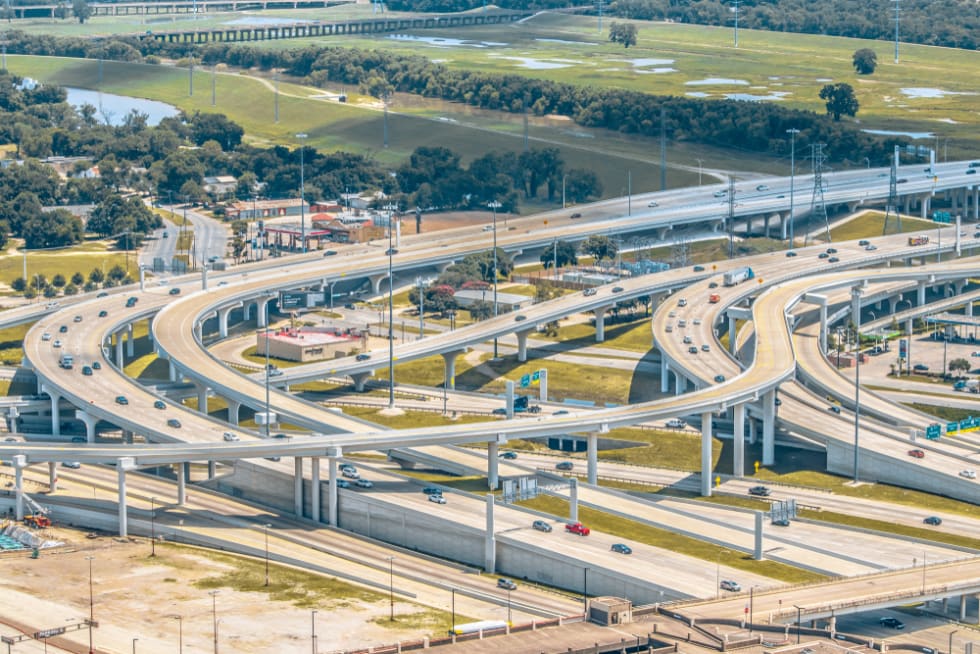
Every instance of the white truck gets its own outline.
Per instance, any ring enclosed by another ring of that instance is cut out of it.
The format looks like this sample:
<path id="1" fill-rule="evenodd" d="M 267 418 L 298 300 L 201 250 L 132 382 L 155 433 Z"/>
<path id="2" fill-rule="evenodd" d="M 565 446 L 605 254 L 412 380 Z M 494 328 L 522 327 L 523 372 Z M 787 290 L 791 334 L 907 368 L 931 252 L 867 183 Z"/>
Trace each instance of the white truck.
<path id="1" fill-rule="evenodd" d="M 69 370 L 73 368 L 74 359 L 72 355 L 67 353 L 63 353 L 60 357 L 59 362 L 60 367 L 64 369 Z"/>
<path id="2" fill-rule="evenodd" d="M 723 280 L 723 285 L 727 287 L 735 286 L 736 285 L 747 280 L 754 278 L 754 273 L 752 269 L 748 267 L 740 267 L 724 273 Z"/>

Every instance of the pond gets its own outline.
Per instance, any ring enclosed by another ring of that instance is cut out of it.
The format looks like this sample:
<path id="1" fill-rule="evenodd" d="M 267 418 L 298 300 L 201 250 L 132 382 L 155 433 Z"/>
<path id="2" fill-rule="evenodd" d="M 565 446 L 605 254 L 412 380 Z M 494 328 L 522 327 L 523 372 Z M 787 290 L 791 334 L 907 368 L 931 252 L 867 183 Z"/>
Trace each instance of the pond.
<path id="1" fill-rule="evenodd" d="M 96 119 L 114 125 L 122 124 L 126 115 L 135 110 L 148 116 L 147 123 L 152 126 L 157 125 L 164 118 L 178 115 L 179 111 L 176 107 L 162 102 L 84 89 L 67 87 L 67 102 L 77 108 L 85 104 L 91 105 L 97 109 Z"/>

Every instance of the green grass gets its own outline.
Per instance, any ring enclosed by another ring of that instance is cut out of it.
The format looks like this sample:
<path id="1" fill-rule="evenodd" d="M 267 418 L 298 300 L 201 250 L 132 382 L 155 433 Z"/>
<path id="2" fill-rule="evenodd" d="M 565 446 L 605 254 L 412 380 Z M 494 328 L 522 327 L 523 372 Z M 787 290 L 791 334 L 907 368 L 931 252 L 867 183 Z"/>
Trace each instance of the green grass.
<path id="1" fill-rule="evenodd" d="M 117 264 L 126 269 L 127 259 L 126 253 L 110 249 L 107 243 L 102 241 L 86 241 L 79 245 L 61 250 L 28 251 L 26 259 L 28 277 L 41 273 L 49 282 L 56 275 L 61 273 L 68 281 L 75 272 L 80 273 L 87 278 L 90 272 L 96 268 L 107 271 Z M 14 279 L 24 277 L 24 257 L 22 251 L 15 254 L 0 256 L 0 282 L 10 285 Z M 136 257 L 132 252 L 128 257 L 130 273 L 135 276 L 138 272 Z"/>
<path id="2" fill-rule="evenodd" d="M 883 236 L 885 224 L 885 214 L 878 211 L 871 211 L 862 214 L 842 224 L 836 226 L 831 229 L 831 239 L 835 242 Z M 937 223 L 904 215 L 901 220 L 901 230 L 894 216 L 888 220 L 888 234 L 926 231 L 930 233 L 936 229 Z"/>
<path id="3" fill-rule="evenodd" d="M 19 366 L 23 359 L 24 354 L 23 349 L 23 340 L 26 334 L 35 323 L 31 323 L 0 330 L 0 361 L 5 365 L 12 365 Z"/>
<path id="4" fill-rule="evenodd" d="M 938 542 L 961 547 L 965 547 L 980 551 L 980 539 L 972 538 L 958 534 L 945 532 L 930 528 L 912 527 L 880 520 L 870 519 L 864 516 L 841 514 L 830 512 L 801 509 L 800 517 L 818 521 L 873 530 L 900 535 L 927 541 Z"/>
<path id="5" fill-rule="evenodd" d="M 406 429 L 442 426 L 452 424 L 463 424 L 486 421 L 486 417 L 478 416 L 462 416 L 455 420 L 445 417 L 441 413 L 431 412 L 406 410 L 403 415 L 393 416 L 379 415 L 379 408 L 356 406 L 343 406 L 344 413 L 350 416 L 367 420 L 394 429 Z"/>
<path id="6" fill-rule="evenodd" d="M 444 359 L 439 355 L 432 356 L 400 364 L 396 363 L 395 370 L 395 376 L 396 384 L 400 381 L 411 384 L 434 387 L 442 387 L 445 380 L 445 370 Z M 463 357 L 458 357 L 456 363 L 457 387 L 459 387 L 459 377 L 470 370 L 471 366 Z M 389 376 L 388 367 L 376 370 L 375 379 L 387 380 Z"/>
<path id="7" fill-rule="evenodd" d="M 959 421 L 972 416 L 978 415 L 980 410 L 973 410 L 937 405 L 918 403 L 906 403 L 905 406 L 924 413 L 934 416 L 944 422 L 948 422 Z"/>
<path id="8" fill-rule="evenodd" d="M 649 352 L 653 348 L 650 317 L 642 317 L 631 321 L 612 325 L 607 324 L 605 328 L 605 340 L 601 344 L 595 341 L 595 326 L 587 323 L 577 323 L 559 328 L 556 340 L 580 347 L 597 346 L 643 353 Z"/>
<path id="9" fill-rule="evenodd" d="M 828 577 L 799 568 L 768 560 L 756 561 L 748 554 L 738 552 L 693 538 L 586 507 L 580 506 L 578 514 L 581 521 L 592 529 L 612 534 L 632 542 L 642 543 L 704 560 L 711 563 L 718 563 L 737 569 L 769 577 L 786 583 L 797 584 L 823 580 Z M 540 496 L 532 500 L 518 502 L 523 506 L 558 516 L 567 516 L 569 512 L 568 501 L 550 496 Z"/>
<path id="10" fill-rule="evenodd" d="M 489 492 L 488 483 L 486 476 L 475 475 L 469 476 L 455 476 L 436 471 L 418 470 L 402 470 L 398 473 L 424 482 L 436 483 L 467 492 L 474 493 L 485 493 Z"/>

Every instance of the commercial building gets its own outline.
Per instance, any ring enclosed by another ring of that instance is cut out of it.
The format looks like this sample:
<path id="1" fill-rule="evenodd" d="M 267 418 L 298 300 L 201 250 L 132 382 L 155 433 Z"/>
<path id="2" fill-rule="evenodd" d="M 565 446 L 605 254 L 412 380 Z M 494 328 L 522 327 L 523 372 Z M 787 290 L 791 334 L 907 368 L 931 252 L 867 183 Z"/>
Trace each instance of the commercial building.
<path id="1" fill-rule="evenodd" d="M 268 352 L 270 357 L 278 359 L 305 363 L 315 361 L 346 356 L 354 349 L 365 349 L 367 334 L 359 330 L 349 329 L 309 327 L 295 328 L 288 327 L 268 331 Z M 256 353 L 263 356 L 266 352 L 266 330 L 256 332 Z"/>

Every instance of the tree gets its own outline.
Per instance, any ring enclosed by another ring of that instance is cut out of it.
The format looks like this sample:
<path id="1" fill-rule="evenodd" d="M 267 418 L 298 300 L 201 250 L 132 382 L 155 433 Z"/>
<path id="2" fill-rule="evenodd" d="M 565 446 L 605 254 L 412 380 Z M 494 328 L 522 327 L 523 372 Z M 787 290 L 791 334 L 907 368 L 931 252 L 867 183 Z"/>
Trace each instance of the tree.
<path id="1" fill-rule="evenodd" d="M 56 273 L 52 280 L 52 285 L 58 288 L 63 288 L 66 284 L 66 278 L 61 273 Z"/>
<path id="2" fill-rule="evenodd" d="M 950 373 L 962 372 L 963 373 L 968 373 L 972 367 L 970 361 L 965 358 L 955 358 L 948 362 L 948 369 Z"/>
<path id="3" fill-rule="evenodd" d="M 833 116 L 834 121 L 839 121 L 842 115 L 855 116 L 859 109 L 859 103 L 855 95 L 854 90 L 849 84 L 843 83 L 826 85 L 820 90 L 819 97 L 826 101 L 826 105 L 827 113 Z"/>
<path id="4" fill-rule="evenodd" d="M 631 23 L 619 23 L 615 21 L 611 23 L 609 34 L 609 41 L 623 44 L 627 49 L 632 45 L 636 45 L 637 41 L 637 30 L 635 25 Z"/>
<path id="5" fill-rule="evenodd" d="M 540 259 L 545 269 L 554 266 L 557 261 L 557 267 L 563 267 L 577 264 L 576 248 L 571 242 L 559 240 L 551 246 L 545 248 L 542 252 Z"/>
<path id="6" fill-rule="evenodd" d="M 577 169 L 570 169 L 565 177 L 565 190 L 568 201 L 576 203 L 586 202 L 594 200 L 600 197 L 603 191 L 603 186 L 597 174 L 593 170 Z"/>
<path id="7" fill-rule="evenodd" d="M 471 319 L 475 321 L 479 321 L 489 319 L 493 314 L 493 304 L 490 302 L 480 300 L 473 303 L 468 309 Z"/>
<path id="8" fill-rule="evenodd" d="M 605 259 L 614 259 L 618 251 L 614 242 L 608 236 L 602 235 L 592 235 L 585 240 L 581 246 L 581 251 L 593 257 L 597 263 Z"/>
<path id="9" fill-rule="evenodd" d="M 57 209 L 51 212 L 40 213 L 28 220 L 22 227 L 22 234 L 25 240 L 26 247 L 33 249 L 67 246 L 81 241 L 83 234 L 83 225 L 80 219 L 64 209 Z"/>
<path id="10" fill-rule="evenodd" d="M 98 268 L 93 268 L 88 277 L 89 281 L 94 284 L 98 284 L 102 283 L 105 279 L 105 274 L 102 269 L 97 267 Z"/>
<path id="11" fill-rule="evenodd" d="M 72 7 L 72 12 L 81 25 L 92 15 L 92 9 L 85 0 L 73 0 Z"/>
<path id="12" fill-rule="evenodd" d="M 863 48 L 854 52 L 852 59 L 852 63 L 858 74 L 866 75 L 874 73 L 877 65 L 876 53 L 872 50 L 868 48 Z"/>
<path id="13" fill-rule="evenodd" d="M 83 285 L 85 281 L 85 277 L 79 272 L 75 272 L 71 278 L 71 284 L 77 287 Z"/>

